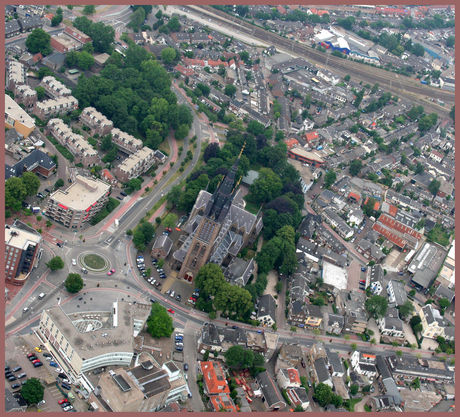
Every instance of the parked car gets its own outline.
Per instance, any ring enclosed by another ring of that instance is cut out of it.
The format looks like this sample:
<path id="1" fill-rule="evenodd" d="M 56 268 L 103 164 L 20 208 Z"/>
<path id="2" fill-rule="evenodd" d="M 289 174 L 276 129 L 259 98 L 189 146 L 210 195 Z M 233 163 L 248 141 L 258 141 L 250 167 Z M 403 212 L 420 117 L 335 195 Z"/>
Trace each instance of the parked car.
<path id="1" fill-rule="evenodd" d="M 29 361 L 31 361 L 31 362 L 38 359 L 38 357 L 34 355 L 30 357 L 29 356 Z"/>
<path id="2" fill-rule="evenodd" d="M 72 259 L 72 265 L 74 266 L 78 265 L 76 263 L 76 259 Z"/>
<path id="3" fill-rule="evenodd" d="M 117 196 L 116 198 L 120 200 L 121 201 L 122 201 L 125 199 L 121 196 Z"/>
<path id="4" fill-rule="evenodd" d="M 23 309 L 22 312 L 23 314 L 27 312 L 28 310 L 29 312 L 29 308 L 27 307 Z"/>
<path id="5" fill-rule="evenodd" d="M 179 346 L 177 346 L 176 345 L 175 350 L 179 351 L 183 351 L 183 347 Z"/>
<path id="6" fill-rule="evenodd" d="M 126 197 L 127 195 L 125 192 L 121 191 L 120 194 L 121 196 Z"/>
<path id="7" fill-rule="evenodd" d="M 66 389 L 69 390 L 71 390 L 71 387 L 65 383 L 62 383 L 61 386 Z"/>
<path id="8" fill-rule="evenodd" d="M 177 302 L 178 301 L 181 301 L 181 296 L 178 294 L 176 297 Z"/>
<path id="9" fill-rule="evenodd" d="M 44 365 L 43 364 L 42 362 L 36 362 L 38 363 L 34 363 L 34 367 L 36 368 Z"/>
<path id="10" fill-rule="evenodd" d="M 26 373 L 24 371 L 22 374 L 21 372 L 18 376 L 17 375 L 18 379 L 22 379 L 22 378 L 26 377 Z"/>
<path id="11" fill-rule="evenodd" d="M 40 362 L 42 362 L 38 359 L 36 359 L 31 362 L 34 364 Z"/>
<path id="12" fill-rule="evenodd" d="M 61 373 L 58 374 L 59 377 L 63 378 L 67 378 L 67 375 L 61 372 Z M 95 373 L 94 371 L 93 373 Z"/>
<path id="13" fill-rule="evenodd" d="M 68 403 L 68 400 L 64 398 L 64 399 L 59 400 L 58 403 L 59 404 L 63 404 Z"/>
<path id="14" fill-rule="evenodd" d="M 17 372 L 21 370 L 22 370 L 21 366 L 18 366 L 14 368 L 13 367 L 12 372 Z"/>
<path id="15" fill-rule="evenodd" d="M 172 291 L 170 295 L 171 298 L 174 298 L 175 294 L 175 291 Z"/>
<path id="16" fill-rule="evenodd" d="M 12 387 L 10 388 L 15 389 L 21 387 L 21 383 L 16 383 L 10 386 Z"/>
<path id="17" fill-rule="evenodd" d="M 71 410 L 73 410 L 73 406 L 70 405 L 66 407 L 63 409 L 66 413 L 67 412 Z"/>
<path id="18" fill-rule="evenodd" d="M 39 347 L 35 347 L 34 350 L 37 352 L 41 353 L 42 351 Z"/>
<path id="19" fill-rule="evenodd" d="M 17 380 L 17 377 L 13 375 L 12 374 L 9 378 L 8 376 L 8 380 L 11 381 L 9 382 Z"/>
<path id="20" fill-rule="evenodd" d="M 50 354 L 45 352 L 44 354 L 43 352 L 43 356 L 46 357 L 50 357 L 51 359 L 52 355 L 50 355 Z"/>
<path id="21" fill-rule="evenodd" d="M 59 365 L 55 362 L 51 361 L 50 364 L 50 366 L 54 367 L 58 367 Z"/>
<path id="22" fill-rule="evenodd" d="M 188 371 L 188 364 L 185 363 L 184 366 L 184 370 L 187 371 Z"/>

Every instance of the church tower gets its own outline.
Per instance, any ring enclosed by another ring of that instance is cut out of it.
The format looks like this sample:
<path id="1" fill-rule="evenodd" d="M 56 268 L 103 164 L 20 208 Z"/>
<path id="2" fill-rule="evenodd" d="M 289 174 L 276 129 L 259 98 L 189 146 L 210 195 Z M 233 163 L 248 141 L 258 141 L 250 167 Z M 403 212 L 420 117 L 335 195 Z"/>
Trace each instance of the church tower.
<path id="1" fill-rule="evenodd" d="M 238 187 L 235 186 L 235 180 L 239 162 L 244 146 L 227 176 L 221 181 L 209 200 L 205 208 L 200 222 L 195 231 L 193 238 L 181 267 L 178 278 L 182 278 L 190 282 L 195 278 L 200 268 L 208 262 L 211 256 L 215 241 L 221 229 L 223 223 L 229 211 Z"/>

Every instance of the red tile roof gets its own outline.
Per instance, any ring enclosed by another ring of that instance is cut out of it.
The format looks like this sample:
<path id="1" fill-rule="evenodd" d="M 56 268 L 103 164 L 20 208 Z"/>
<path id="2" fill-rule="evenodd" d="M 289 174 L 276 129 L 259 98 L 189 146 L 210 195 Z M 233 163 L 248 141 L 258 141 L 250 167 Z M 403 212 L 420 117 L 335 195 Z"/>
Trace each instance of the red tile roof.
<path id="1" fill-rule="evenodd" d="M 398 209 L 397 207 L 387 203 L 389 207 L 389 214 L 393 217 L 395 217 Z"/>
<path id="2" fill-rule="evenodd" d="M 317 139 L 319 136 L 317 132 L 311 132 L 306 134 L 306 139 L 308 142 L 312 140 Z"/>
<path id="3" fill-rule="evenodd" d="M 214 395 L 210 396 L 210 400 L 213 405 L 215 410 L 218 411 L 221 409 L 225 409 L 228 412 L 237 412 L 237 410 L 232 399 L 231 398 L 228 394 L 221 394 L 219 395 Z"/>
<path id="4" fill-rule="evenodd" d="M 201 371 L 203 375 L 203 378 L 207 388 L 207 389 L 210 394 L 231 393 L 229 388 L 223 371 L 221 366 L 219 362 L 211 361 L 206 362 L 200 362 Z"/>
<path id="5" fill-rule="evenodd" d="M 381 213 L 383 214 L 379 217 L 378 221 L 389 228 L 397 231 L 401 233 L 402 234 L 406 234 L 411 236 L 418 240 L 420 240 L 422 236 L 420 233 L 409 227 L 395 220 L 389 216 L 385 213 Z"/>
<path id="6" fill-rule="evenodd" d="M 407 241 L 393 233 L 385 227 L 378 223 L 375 223 L 372 228 L 374 230 L 383 236 L 391 242 L 401 248 L 405 247 L 407 243 Z"/>
<path id="7" fill-rule="evenodd" d="M 300 384 L 300 378 L 298 370 L 294 368 L 290 368 L 288 369 L 287 370 L 288 375 L 291 383 L 296 383 Z"/>
<path id="8" fill-rule="evenodd" d="M 108 169 L 103 169 L 101 173 L 103 177 L 107 178 L 105 179 L 113 180 L 115 179 Z"/>
<path id="9" fill-rule="evenodd" d="M 284 140 L 284 144 L 285 142 L 288 148 L 289 149 L 290 149 L 294 146 L 299 144 L 299 142 L 294 138 L 290 138 L 292 139 L 288 139 Z"/>
<path id="10" fill-rule="evenodd" d="M 354 198 L 357 202 L 360 198 L 360 196 L 358 194 L 351 192 L 350 192 L 348 197 L 350 198 Z"/>

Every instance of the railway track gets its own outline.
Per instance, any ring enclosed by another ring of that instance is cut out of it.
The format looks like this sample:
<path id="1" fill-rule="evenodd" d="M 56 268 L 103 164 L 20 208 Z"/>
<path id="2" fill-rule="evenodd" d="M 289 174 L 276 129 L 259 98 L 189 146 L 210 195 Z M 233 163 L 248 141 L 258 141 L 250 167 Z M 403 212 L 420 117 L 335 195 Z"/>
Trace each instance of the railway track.
<path id="1" fill-rule="evenodd" d="M 285 38 L 244 21 L 208 6 L 187 6 L 204 17 L 210 18 L 232 29 L 237 30 L 252 37 L 272 44 L 279 48 L 298 56 L 304 57 L 319 67 L 327 67 L 343 76 L 348 74 L 355 79 L 372 85 L 378 83 L 385 90 L 410 100 L 416 104 L 423 105 L 427 112 L 434 112 L 447 117 L 451 107 L 454 103 L 455 93 L 420 84 L 413 79 L 381 69 L 368 66 L 324 53 L 310 47 Z M 424 99 L 428 96 L 445 102 L 445 106 L 442 106 Z"/>

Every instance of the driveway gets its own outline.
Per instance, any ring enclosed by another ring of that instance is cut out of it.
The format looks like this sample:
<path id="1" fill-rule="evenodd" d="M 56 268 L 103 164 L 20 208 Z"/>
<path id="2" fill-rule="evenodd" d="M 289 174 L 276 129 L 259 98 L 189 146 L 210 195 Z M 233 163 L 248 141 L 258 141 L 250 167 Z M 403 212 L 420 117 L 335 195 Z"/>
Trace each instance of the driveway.
<path id="1" fill-rule="evenodd" d="M 347 289 L 348 291 L 355 290 L 359 290 L 359 280 L 361 279 L 365 279 L 365 273 L 361 271 L 361 266 L 356 259 L 353 259 L 348 269 L 348 278 Z"/>

